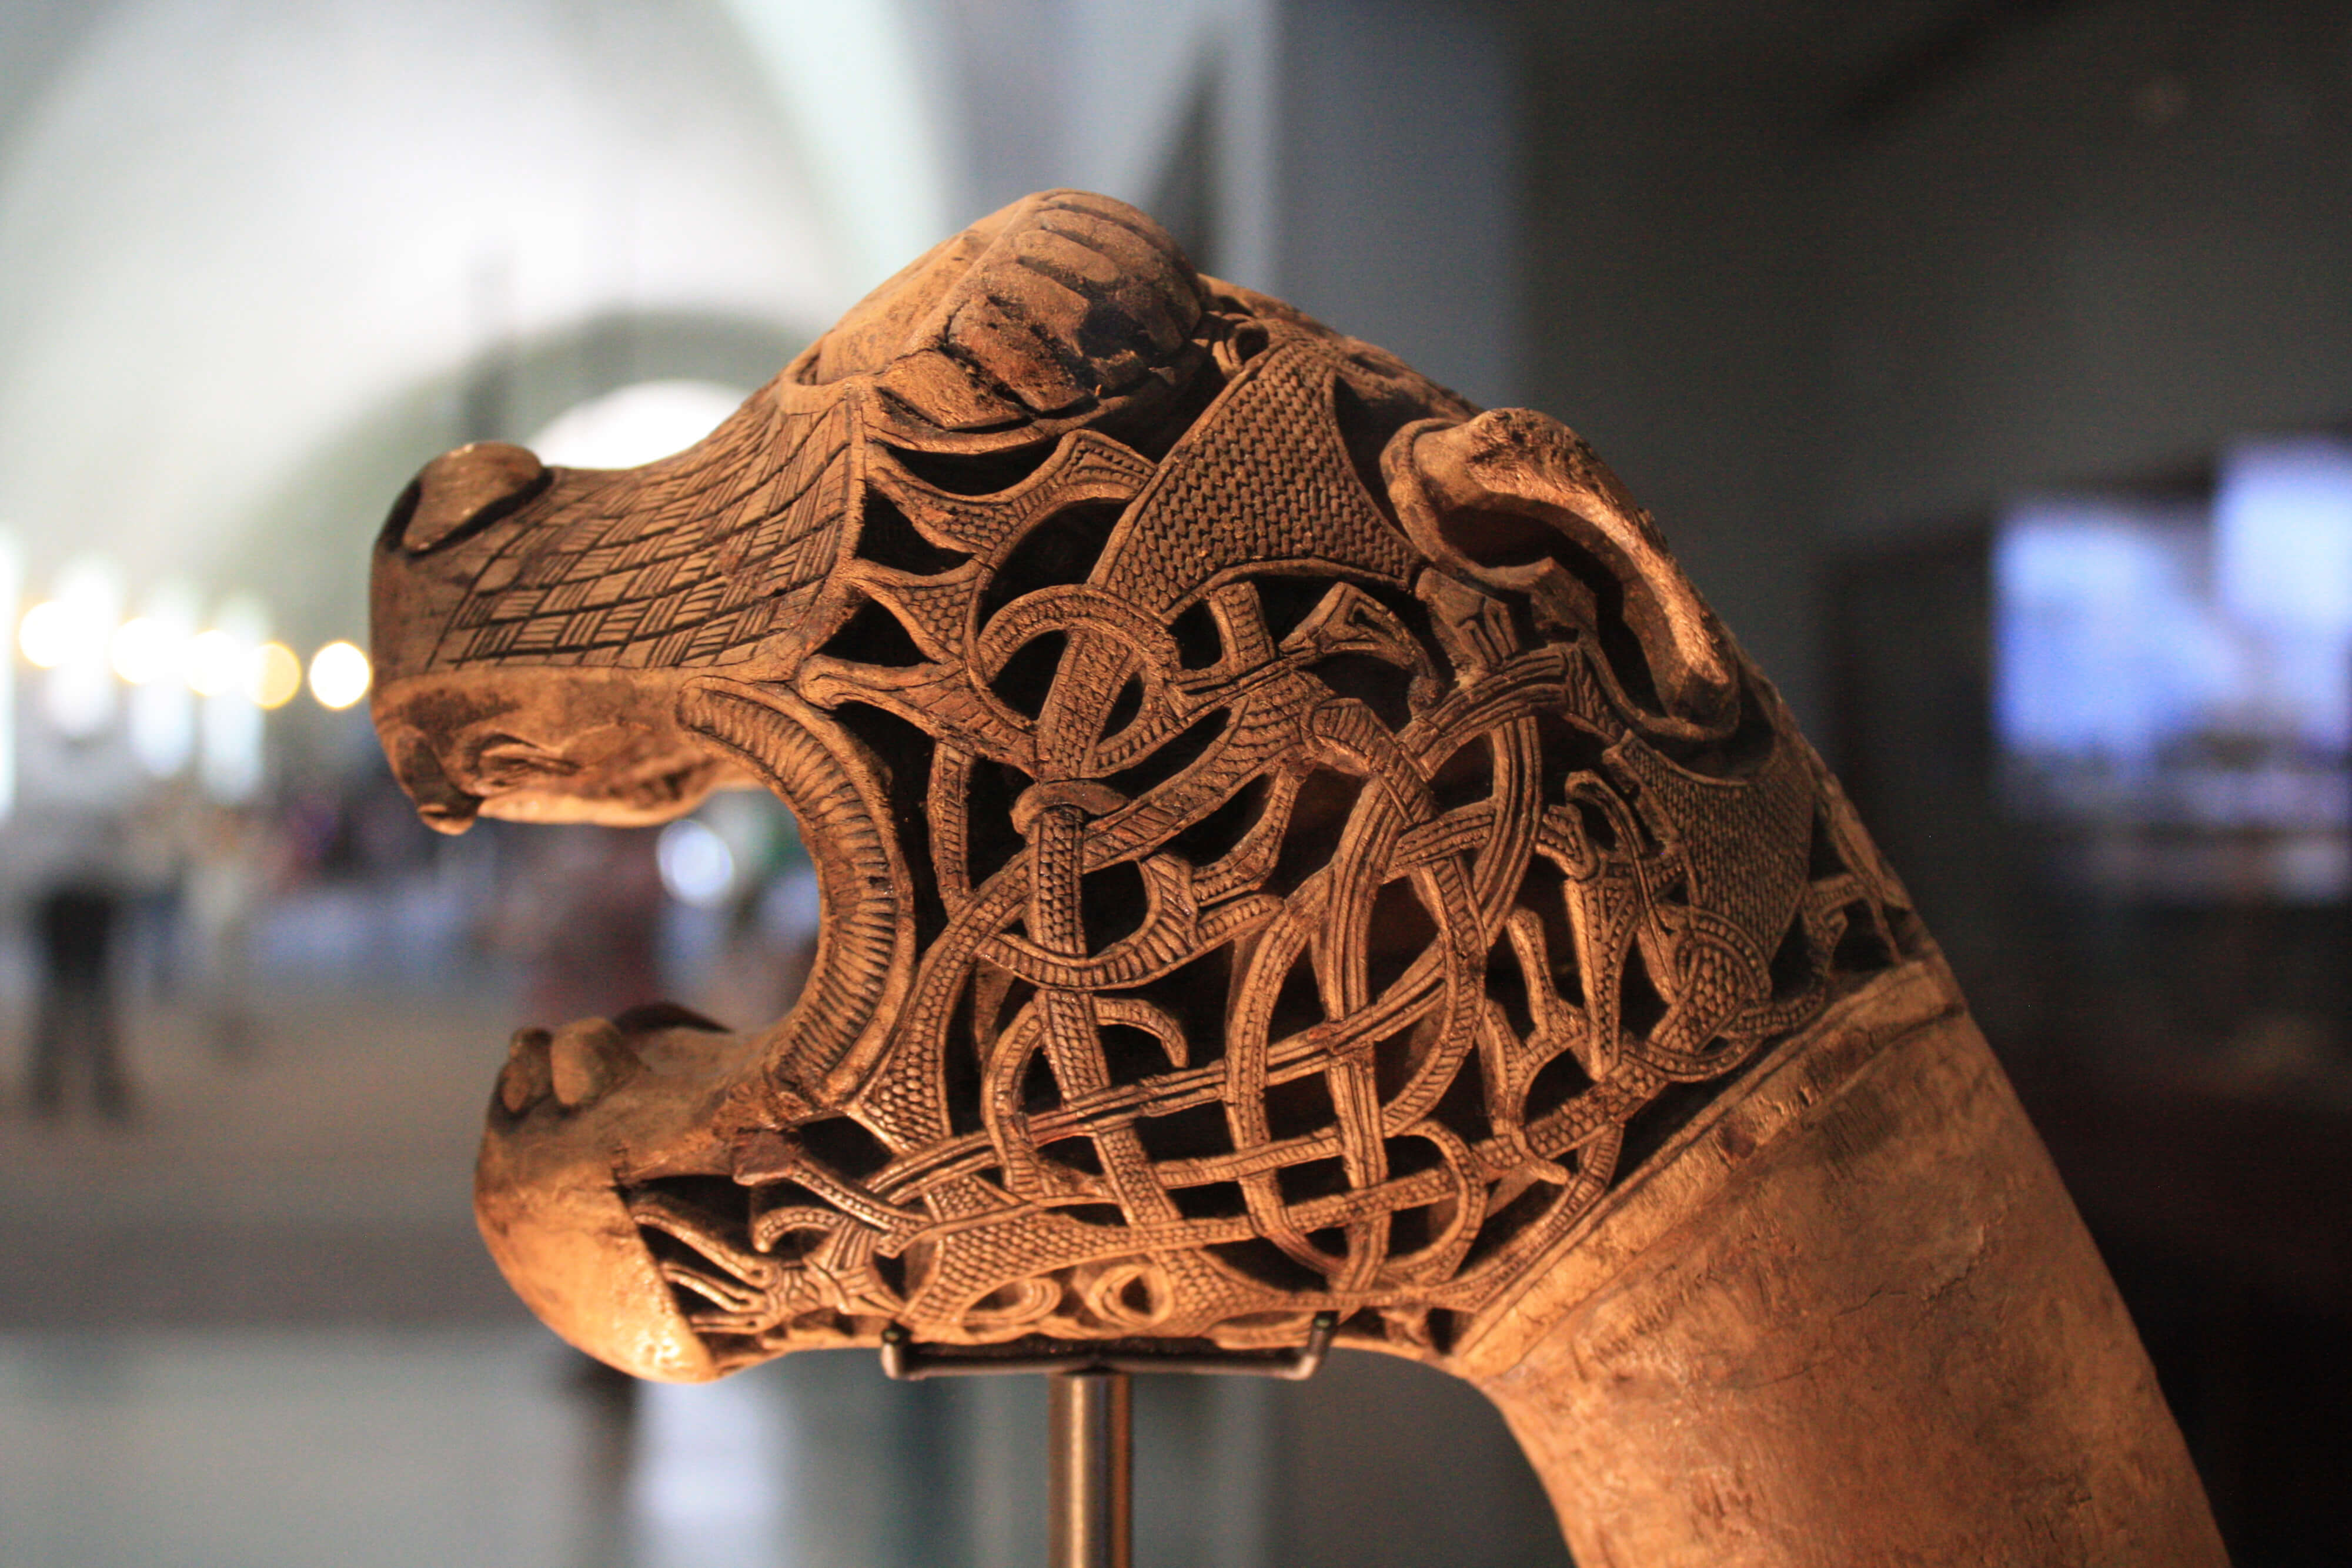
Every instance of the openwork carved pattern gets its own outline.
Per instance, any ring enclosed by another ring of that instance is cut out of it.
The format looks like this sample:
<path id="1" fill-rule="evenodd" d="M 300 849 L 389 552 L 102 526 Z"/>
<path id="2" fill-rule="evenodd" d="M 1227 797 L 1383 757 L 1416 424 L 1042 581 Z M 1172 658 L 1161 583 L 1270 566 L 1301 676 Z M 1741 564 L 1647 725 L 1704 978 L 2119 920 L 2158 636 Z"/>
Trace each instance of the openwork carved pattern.
<path id="1" fill-rule="evenodd" d="M 797 810 L 825 878 L 825 943 L 803 1002 L 761 1036 L 712 1036 L 687 1088 L 645 1066 L 656 1040 L 698 1032 L 675 1018 L 518 1036 L 484 1155 L 485 1228 L 519 1286 L 554 1319 L 580 1310 L 528 1283 L 561 1180 L 603 1185 L 626 1214 L 594 1247 L 644 1256 L 714 1366 L 907 1327 L 927 1341 L 1207 1337 L 1233 1346 L 1296 1343 L 1314 1311 L 1349 1313 L 1344 1333 L 1442 1350 L 1456 1324 L 1552 1251 L 1694 1112 L 1846 986 L 1925 947 L 1900 894 L 1779 703 L 1683 580 L 1648 522 L 1579 440 L 1538 414 L 1478 413 L 1382 354 L 1246 291 L 1197 277 L 1140 214 L 1065 192 L 1009 208 L 900 276 L 693 452 L 625 475 L 424 476 L 387 528 L 377 592 L 385 742 L 427 812 L 545 814 L 557 798 L 640 819 L 686 808 L 713 781 L 764 782 Z"/>

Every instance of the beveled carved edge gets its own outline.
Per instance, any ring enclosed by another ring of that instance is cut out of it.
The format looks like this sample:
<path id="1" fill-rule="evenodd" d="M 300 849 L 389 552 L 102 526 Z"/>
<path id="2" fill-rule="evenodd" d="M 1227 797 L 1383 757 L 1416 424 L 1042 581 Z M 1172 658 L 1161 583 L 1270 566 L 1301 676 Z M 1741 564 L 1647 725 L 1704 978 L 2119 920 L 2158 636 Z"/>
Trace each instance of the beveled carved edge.
<path id="1" fill-rule="evenodd" d="M 1691 1119 L 1527 1270 L 1517 1291 L 1498 1297 L 1468 1326 L 1442 1364 L 1456 1375 L 1485 1384 L 1518 1365 L 1531 1347 L 1692 1217 L 1704 1214 L 1728 1186 L 1787 1139 L 1800 1138 L 1813 1108 L 1834 1098 L 1883 1055 L 1911 1039 L 1967 1018 L 1965 1006 L 1941 956 L 1930 955 L 1885 971 L 1830 1005 L 1822 1015 L 1759 1060 L 1738 1096 L 1719 1096 Z"/>

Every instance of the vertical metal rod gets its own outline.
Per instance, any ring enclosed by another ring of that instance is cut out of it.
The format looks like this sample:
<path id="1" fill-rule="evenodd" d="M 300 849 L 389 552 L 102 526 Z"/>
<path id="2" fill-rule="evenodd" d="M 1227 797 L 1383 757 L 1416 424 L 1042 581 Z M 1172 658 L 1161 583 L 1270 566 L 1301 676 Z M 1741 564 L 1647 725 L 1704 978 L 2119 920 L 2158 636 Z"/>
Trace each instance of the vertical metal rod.
<path id="1" fill-rule="evenodd" d="M 1049 1376 L 1049 1568 L 1131 1568 L 1131 1419 L 1129 1378 L 1123 1373 L 1098 1367 Z"/>

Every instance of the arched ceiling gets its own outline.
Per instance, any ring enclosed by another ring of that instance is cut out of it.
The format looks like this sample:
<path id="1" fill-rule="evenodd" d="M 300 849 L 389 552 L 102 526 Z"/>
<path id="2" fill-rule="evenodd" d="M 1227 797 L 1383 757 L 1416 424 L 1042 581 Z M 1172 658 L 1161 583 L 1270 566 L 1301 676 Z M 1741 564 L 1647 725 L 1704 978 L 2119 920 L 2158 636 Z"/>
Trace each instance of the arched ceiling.
<path id="1" fill-rule="evenodd" d="M 351 600 L 373 517 L 422 457 L 492 423 L 518 434 L 577 400 L 640 376 L 694 375 L 750 385 L 874 280 L 877 242 L 940 222 L 938 177 L 917 134 L 862 189 L 877 210 L 844 220 L 845 179 L 801 131 L 825 105 L 783 102 L 784 91 L 856 90 L 866 113 L 893 113 L 886 94 L 919 91 L 894 49 L 887 0 L 833 6 L 869 16 L 812 35 L 837 61 L 829 78 L 793 55 L 796 34 L 748 0 L 118 0 L 94 19 L 42 26 L 48 7 L 21 0 L 9 27 L 43 41 L 43 69 L 0 70 L 0 526 L 22 538 L 36 580 L 68 554 L 100 549 L 124 563 L 132 584 L 167 575 L 315 602 L 320 583 L 253 580 L 352 556 L 325 597 Z"/>

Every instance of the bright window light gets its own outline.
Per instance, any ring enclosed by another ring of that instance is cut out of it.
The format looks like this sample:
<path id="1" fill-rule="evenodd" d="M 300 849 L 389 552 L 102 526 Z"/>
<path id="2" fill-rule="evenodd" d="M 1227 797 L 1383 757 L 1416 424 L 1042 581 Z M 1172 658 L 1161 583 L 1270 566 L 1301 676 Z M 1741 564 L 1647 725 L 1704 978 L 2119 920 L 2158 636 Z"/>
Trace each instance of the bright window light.
<path id="1" fill-rule="evenodd" d="M 288 645 L 272 640 L 254 651 L 247 680 L 247 694 L 257 706 L 269 711 L 284 706 L 302 688 L 303 670 L 299 658 Z"/>
<path id="2" fill-rule="evenodd" d="M 741 404 L 745 392 L 703 381 L 667 380 L 635 383 L 574 406 L 540 431 L 526 444 L 550 465 L 581 468 L 614 468 L 635 466 L 670 455 L 699 441 Z"/>
<path id="3" fill-rule="evenodd" d="M 144 685 L 161 679 L 172 672 L 178 651 L 172 630 L 160 620 L 140 615 L 125 622 L 114 630 L 108 647 L 113 672 L 129 685 Z"/>
<path id="4" fill-rule="evenodd" d="M 113 563 L 98 556 L 82 556 L 66 564 L 56 577 L 52 601 L 58 606 L 56 643 L 62 655 L 43 680 L 42 708 L 58 735 L 83 740 L 97 736 L 114 719 L 118 703 L 118 687 L 108 658 L 110 637 L 122 613 L 121 573 Z"/>
<path id="5" fill-rule="evenodd" d="M 322 706 L 334 710 L 347 709 L 367 694 L 372 678 L 372 669 L 366 654 L 349 641 L 336 641 L 322 647 L 312 656 L 308 681 L 313 695 Z"/>
<path id="6" fill-rule="evenodd" d="M 198 774 L 207 796 L 221 803 L 235 804 L 252 800 L 262 786 L 266 772 L 264 715 L 249 691 L 256 653 L 268 639 L 268 609 L 257 597 L 239 592 L 222 599 L 213 612 L 214 630 L 194 640 L 202 644 L 217 633 L 217 641 L 209 643 L 197 673 L 215 686 L 202 700 L 198 724 Z"/>
<path id="7" fill-rule="evenodd" d="M 200 632 L 186 644 L 183 663 L 184 678 L 190 688 L 202 696 L 214 697 L 230 692 L 237 686 L 248 663 L 236 637 L 227 631 L 216 628 Z"/>
<path id="8" fill-rule="evenodd" d="M 170 580 L 152 585 L 142 600 L 137 618 L 155 630 L 127 634 L 129 623 L 118 630 L 111 651 L 118 674 L 125 674 L 126 656 L 142 644 L 152 644 L 161 663 L 157 674 L 143 684 L 134 684 L 127 698 L 126 734 L 132 754 L 151 778 L 171 778 L 184 771 L 194 756 L 196 739 L 196 709 L 194 697 L 182 677 L 187 645 L 199 625 L 200 603 L 194 587 L 183 581 Z"/>

